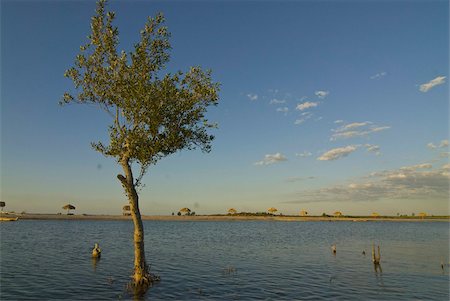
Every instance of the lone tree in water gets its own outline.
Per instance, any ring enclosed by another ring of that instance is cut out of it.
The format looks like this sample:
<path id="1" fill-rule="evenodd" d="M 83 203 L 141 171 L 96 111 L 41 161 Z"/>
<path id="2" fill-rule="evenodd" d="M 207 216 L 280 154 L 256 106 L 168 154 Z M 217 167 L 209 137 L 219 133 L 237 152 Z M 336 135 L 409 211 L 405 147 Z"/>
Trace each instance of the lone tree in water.
<path id="1" fill-rule="evenodd" d="M 114 12 L 105 12 L 106 0 L 98 0 L 96 13 L 91 22 L 92 33 L 88 38 L 88 43 L 80 47 L 80 54 L 76 56 L 75 65 L 66 71 L 65 76 L 73 81 L 77 94 L 65 93 L 60 104 L 75 103 L 96 105 L 111 116 L 111 123 L 109 127 L 109 144 L 100 142 L 92 143 L 94 149 L 106 156 L 115 158 L 124 171 L 117 176 L 129 200 L 131 214 L 134 225 L 134 272 L 132 284 L 136 291 L 145 292 L 155 279 L 151 275 L 145 258 L 143 226 L 139 208 L 138 188 L 141 184 L 142 178 L 150 166 L 166 156 L 183 149 L 193 149 L 198 148 L 209 153 L 213 138 L 206 130 L 217 127 L 204 117 L 208 106 L 217 105 L 219 84 L 212 82 L 210 70 L 203 72 L 200 67 L 193 67 L 185 73 L 179 71 L 174 74 L 161 74 L 169 58 L 170 45 L 169 40 L 170 34 L 164 24 L 164 16 L 160 14 L 153 18 L 149 17 L 140 33 L 140 40 L 130 53 L 118 52 L 118 28 L 112 25 L 115 16 Z M 139 171 L 137 176 L 132 173 Z"/>

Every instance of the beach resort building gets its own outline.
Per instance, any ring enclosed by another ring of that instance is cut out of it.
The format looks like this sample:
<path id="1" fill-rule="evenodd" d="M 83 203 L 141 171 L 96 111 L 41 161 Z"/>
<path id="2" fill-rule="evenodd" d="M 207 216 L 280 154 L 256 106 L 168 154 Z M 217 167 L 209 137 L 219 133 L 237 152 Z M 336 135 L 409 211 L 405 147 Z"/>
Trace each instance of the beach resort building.
<path id="1" fill-rule="evenodd" d="M 341 217 L 342 215 L 343 214 L 339 211 L 335 211 L 337 212 L 334 212 L 333 216 L 336 217 Z"/>

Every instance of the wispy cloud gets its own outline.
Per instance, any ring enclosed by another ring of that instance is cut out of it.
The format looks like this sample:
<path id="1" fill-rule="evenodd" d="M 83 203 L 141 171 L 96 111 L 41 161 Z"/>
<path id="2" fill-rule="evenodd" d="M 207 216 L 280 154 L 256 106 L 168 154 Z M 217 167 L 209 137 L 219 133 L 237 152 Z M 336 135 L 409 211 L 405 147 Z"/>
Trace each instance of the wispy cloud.
<path id="1" fill-rule="evenodd" d="M 277 112 L 281 112 L 285 114 L 285 115 L 289 112 L 289 108 L 287 107 L 280 107 L 276 109 Z"/>
<path id="2" fill-rule="evenodd" d="M 342 120 L 335 120 L 334 122 L 335 124 L 339 124 L 345 122 Z"/>
<path id="3" fill-rule="evenodd" d="M 323 99 L 329 95 L 329 91 L 316 91 L 315 94 L 318 98 Z"/>
<path id="4" fill-rule="evenodd" d="M 310 152 L 304 151 L 301 153 L 296 153 L 295 155 L 298 157 L 308 157 L 312 155 L 312 153 Z"/>
<path id="5" fill-rule="evenodd" d="M 379 78 L 383 77 L 387 75 L 387 72 L 382 72 L 375 74 L 371 76 L 370 75 L 370 79 L 381 79 Z"/>
<path id="6" fill-rule="evenodd" d="M 248 95 L 247 93 L 247 97 L 252 101 L 256 101 L 258 99 L 258 95 L 256 94 L 249 93 Z"/>
<path id="7" fill-rule="evenodd" d="M 299 125 L 303 123 L 312 117 L 314 114 L 310 112 L 304 112 L 302 113 L 301 114 L 301 118 L 295 120 L 294 124 L 297 125 Z"/>
<path id="8" fill-rule="evenodd" d="M 282 104 L 286 103 L 286 100 L 282 99 L 278 99 L 274 98 L 270 100 L 269 104 Z"/>
<path id="9" fill-rule="evenodd" d="M 439 76 L 426 83 L 420 85 L 420 86 L 419 90 L 422 92 L 426 92 L 438 85 L 445 83 L 446 76 Z"/>
<path id="10" fill-rule="evenodd" d="M 446 148 L 449 146 L 449 140 L 445 139 L 446 140 L 440 140 L 442 141 L 438 145 L 432 142 L 428 143 L 427 146 L 429 149 Z"/>
<path id="11" fill-rule="evenodd" d="M 376 145 L 367 144 L 363 145 L 365 146 L 367 151 L 370 152 L 374 153 L 378 156 L 381 155 L 380 148 L 380 146 Z"/>
<path id="12" fill-rule="evenodd" d="M 311 108 L 316 107 L 320 104 L 317 102 L 310 102 L 306 101 L 308 102 L 301 103 L 296 106 L 296 109 L 301 111 Z"/>
<path id="13" fill-rule="evenodd" d="M 316 159 L 322 161 L 327 161 L 336 160 L 347 156 L 351 153 L 355 151 L 356 151 L 359 146 L 357 145 L 349 145 L 349 146 L 337 148 L 332 149 L 326 152 Z"/>
<path id="14" fill-rule="evenodd" d="M 254 165 L 262 166 L 265 165 L 269 165 L 282 162 L 285 161 L 287 161 L 287 159 L 285 156 L 278 152 L 279 153 L 271 154 L 266 154 L 263 160 L 255 162 Z"/>
<path id="15" fill-rule="evenodd" d="M 285 180 L 286 182 L 290 183 L 303 181 L 308 180 L 315 179 L 315 177 L 314 176 L 311 176 L 307 177 L 290 177 Z"/>
<path id="16" fill-rule="evenodd" d="M 300 192 L 296 195 L 296 200 L 288 202 L 289 203 L 325 202 L 334 201 L 373 201 L 387 199 L 424 199 L 428 200 L 432 199 L 447 202 L 449 196 L 450 174 L 448 170 L 449 166 L 444 165 L 440 168 L 434 169 L 428 168 L 429 164 L 420 164 L 397 169 L 373 173 L 369 176 L 363 178 L 366 180 L 352 182 L 318 189 L 308 190 Z"/>
<path id="17" fill-rule="evenodd" d="M 336 129 L 332 129 L 333 133 L 329 141 L 335 141 L 339 139 L 345 139 L 357 137 L 362 137 L 370 135 L 372 133 L 378 132 L 390 129 L 390 126 L 377 126 L 373 124 L 373 123 L 369 121 L 359 122 L 350 123 L 346 125 L 343 125 Z"/>

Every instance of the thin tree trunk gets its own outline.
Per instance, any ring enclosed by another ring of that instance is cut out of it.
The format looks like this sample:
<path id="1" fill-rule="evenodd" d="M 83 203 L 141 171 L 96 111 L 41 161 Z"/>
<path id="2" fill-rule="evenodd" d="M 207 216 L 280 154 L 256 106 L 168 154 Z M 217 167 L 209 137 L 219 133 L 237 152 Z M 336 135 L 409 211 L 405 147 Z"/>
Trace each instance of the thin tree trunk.
<path id="1" fill-rule="evenodd" d="M 123 160 L 121 164 L 125 173 L 125 177 L 118 175 L 119 180 L 121 181 L 127 193 L 130 205 L 132 219 L 134 224 L 134 270 L 133 281 L 136 286 L 148 285 L 150 280 L 148 268 L 145 260 L 144 241 L 144 232 L 139 206 L 139 200 L 137 192 L 134 185 L 131 167 L 128 160 Z"/>

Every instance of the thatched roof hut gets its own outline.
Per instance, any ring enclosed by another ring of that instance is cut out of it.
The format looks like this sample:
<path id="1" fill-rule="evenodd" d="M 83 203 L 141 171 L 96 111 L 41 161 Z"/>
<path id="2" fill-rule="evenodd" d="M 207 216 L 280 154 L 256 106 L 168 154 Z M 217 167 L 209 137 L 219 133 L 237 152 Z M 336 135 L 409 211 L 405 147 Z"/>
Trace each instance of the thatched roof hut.
<path id="1" fill-rule="evenodd" d="M 301 216 L 307 216 L 308 214 L 309 213 L 305 210 L 301 210 L 299 214 Z"/>
<path id="2" fill-rule="evenodd" d="M 337 212 L 334 212 L 333 216 L 334 214 L 334 217 L 339 217 L 343 215 L 340 211 L 335 211 Z"/>
<path id="3" fill-rule="evenodd" d="M 69 216 L 70 212 L 68 211 L 72 210 L 75 210 L 76 208 L 76 207 L 70 204 L 66 204 L 66 205 L 62 207 L 62 209 L 67 210 L 67 213 Z"/>
<path id="4" fill-rule="evenodd" d="M 189 208 L 185 207 L 181 209 L 178 211 L 185 214 L 190 214 L 191 210 Z"/>
<path id="5" fill-rule="evenodd" d="M 381 216 L 380 215 L 380 214 L 376 212 L 373 212 L 371 215 L 371 216 L 376 218 Z"/>
<path id="6" fill-rule="evenodd" d="M 237 212 L 238 211 L 234 208 L 230 208 L 229 210 L 228 208 L 228 214 L 236 214 Z"/>
<path id="7" fill-rule="evenodd" d="M 266 210 L 271 214 L 273 214 L 278 211 L 276 208 L 272 207 Z"/>

